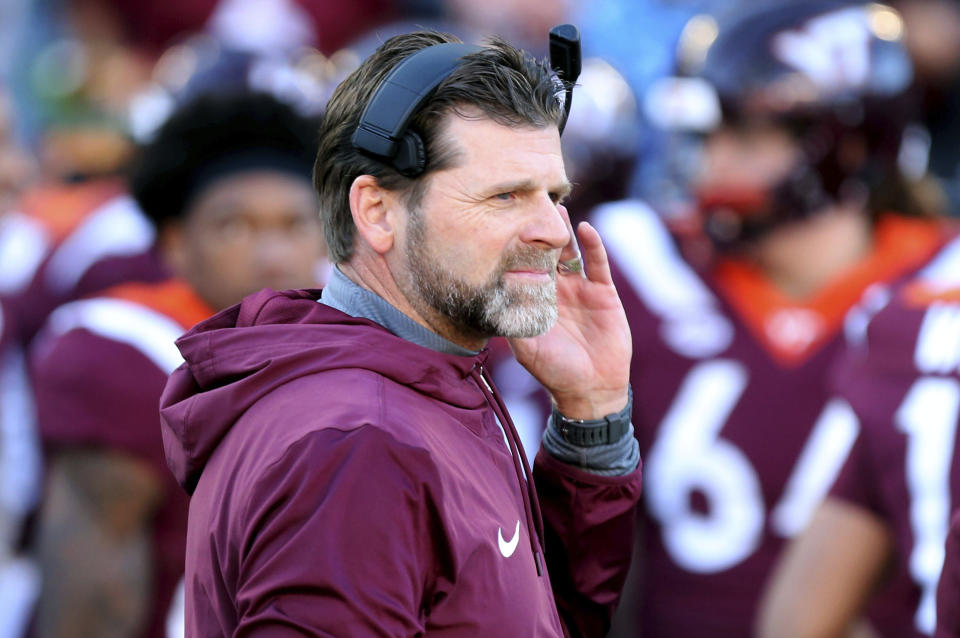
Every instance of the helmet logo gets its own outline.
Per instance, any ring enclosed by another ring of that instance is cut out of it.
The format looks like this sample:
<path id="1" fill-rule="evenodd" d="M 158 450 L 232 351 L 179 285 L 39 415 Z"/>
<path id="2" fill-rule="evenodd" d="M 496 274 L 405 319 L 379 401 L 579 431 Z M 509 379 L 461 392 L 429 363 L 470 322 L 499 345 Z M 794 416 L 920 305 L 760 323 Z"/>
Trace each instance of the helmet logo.
<path id="1" fill-rule="evenodd" d="M 867 13 L 862 8 L 849 8 L 820 15 L 811 19 L 799 28 L 782 31 L 773 37 L 771 43 L 773 53 L 780 61 L 802 73 L 813 83 L 819 93 L 830 95 L 856 90 L 866 85 L 869 79 L 871 31 Z"/>

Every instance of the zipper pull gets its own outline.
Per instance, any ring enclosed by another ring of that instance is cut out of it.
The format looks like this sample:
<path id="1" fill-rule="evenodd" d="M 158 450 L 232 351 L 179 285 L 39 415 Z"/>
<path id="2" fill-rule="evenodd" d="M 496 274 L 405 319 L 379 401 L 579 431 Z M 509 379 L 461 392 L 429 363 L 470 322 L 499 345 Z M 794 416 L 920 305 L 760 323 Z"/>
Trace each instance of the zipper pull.
<path id="1" fill-rule="evenodd" d="M 478 368 L 479 375 L 484 385 L 490 394 L 493 395 L 493 390 L 486 378 L 485 379 L 484 369 L 481 364 Z"/>

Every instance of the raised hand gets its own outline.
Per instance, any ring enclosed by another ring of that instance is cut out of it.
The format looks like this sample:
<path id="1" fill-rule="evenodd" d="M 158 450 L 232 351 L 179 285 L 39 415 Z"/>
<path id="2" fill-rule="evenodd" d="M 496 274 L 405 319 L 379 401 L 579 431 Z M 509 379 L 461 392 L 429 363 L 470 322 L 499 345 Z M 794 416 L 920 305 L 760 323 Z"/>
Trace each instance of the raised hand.
<path id="1" fill-rule="evenodd" d="M 588 222 L 580 222 L 575 235 L 571 230 L 571 242 L 561 252 L 557 279 L 558 319 L 553 328 L 543 335 L 532 338 L 509 340 L 517 360 L 532 373 L 549 392 L 559 411 L 566 417 L 576 419 L 595 419 L 620 410 L 626 405 L 632 349 L 630 330 L 621 302 L 612 281 L 608 259 L 600 236 Z M 583 247 L 583 262 L 577 246 L 577 236 Z M 569 215 L 561 205 L 561 211 L 570 227 Z"/>

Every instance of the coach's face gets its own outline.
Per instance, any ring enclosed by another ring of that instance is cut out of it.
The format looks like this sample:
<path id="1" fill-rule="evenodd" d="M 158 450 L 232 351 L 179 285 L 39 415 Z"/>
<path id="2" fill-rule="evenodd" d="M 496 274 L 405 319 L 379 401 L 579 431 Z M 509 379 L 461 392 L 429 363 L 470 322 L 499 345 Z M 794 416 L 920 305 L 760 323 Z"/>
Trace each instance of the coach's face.
<path id="1" fill-rule="evenodd" d="M 571 188 L 565 176 L 558 128 L 510 128 L 478 115 L 467 119 L 451 113 L 444 132 L 458 153 L 453 167 L 431 174 L 420 207 L 409 212 L 400 246 L 398 282 L 414 308 L 440 333 L 477 350 L 491 336 L 528 337 L 541 334 L 551 327 L 557 318 L 556 269 L 560 251 L 570 240 L 570 231 L 557 205 Z"/>

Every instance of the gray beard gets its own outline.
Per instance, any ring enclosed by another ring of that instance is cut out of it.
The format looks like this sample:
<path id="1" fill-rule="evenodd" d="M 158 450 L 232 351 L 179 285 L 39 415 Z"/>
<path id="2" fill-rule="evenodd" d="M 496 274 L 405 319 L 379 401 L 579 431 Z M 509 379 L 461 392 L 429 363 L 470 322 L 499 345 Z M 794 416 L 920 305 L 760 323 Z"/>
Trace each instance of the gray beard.
<path id="1" fill-rule="evenodd" d="M 528 338 L 543 334 L 553 326 L 558 317 L 556 287 L 556 257 L 554 252 L 530 248 L 519 250 L 505 256 L 489 281 L 479 286 L 472 286 L 457 277 L 454 272 L 425 250 L 425 228 L 419 213 L 410 215 L 409 235 L 404 250 L 410 268 L 411 282 L 422 301 L 467 334 L 488 337 Z M 550 282 L 508 285 L 504 280 L 504 272 L 518 268 L 546 269 L 551 276 Z"/>

